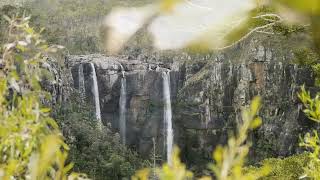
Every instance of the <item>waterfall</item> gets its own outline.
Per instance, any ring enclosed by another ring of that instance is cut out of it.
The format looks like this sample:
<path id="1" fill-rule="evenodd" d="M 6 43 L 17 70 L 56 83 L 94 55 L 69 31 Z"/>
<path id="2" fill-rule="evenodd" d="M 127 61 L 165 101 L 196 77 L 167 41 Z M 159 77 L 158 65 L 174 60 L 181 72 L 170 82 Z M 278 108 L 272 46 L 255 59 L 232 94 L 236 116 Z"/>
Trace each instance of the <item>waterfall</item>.
<path id="1" fill-rule="evenodd" d="M 100 124 L 100 125 L 102 124 L 101 121 L 101 113 L 100 108 L 99 95 L 99 91 L 98 86 L 97 77 L 94 65 L 93 63 L 90 63 L 92 70 L 93 85 L 93 89 L 92 89 L 93 91 L 95 103 L 96 114 L 96 118 Z"/>
<path id="2" fill-rule="evenodd" d="M 78 70 L 78 89 L 80 93 L 80 97 L 81 101 L 83 101 L 85 93 L 84 75 L 83 68 L 83 64 L 80 64 Z"/>
<path id="3" fill-rule="evenodd" d="M 163 88 L 164 106 L 164 120 L 166 131 L 166 139 L 167 157 L 167 161 L 169 165 L 171 164 L 171 160 L 173 145 L 173 137 L 172 118 L 171 100 L 170 93 L 170 73 L 168 72 L 163 72 L 162 76 L 163 78 Z"/>
<path id="4" fill-rule="evenodd" d="M 205 127 L 208 128 L 208 125 L 211 120 L 210 104 L 210 100 L 208 97 L 205 101 Z"/>
<path id="5" fill-rule="evenodd" d="M 120 134 L 122 142 L 124 145 L 126 142 L 126 82 L 125 73 L 126 72 L 122 71 L 121 86 L 120 92 L 119 107 L 119 120 Z"/>

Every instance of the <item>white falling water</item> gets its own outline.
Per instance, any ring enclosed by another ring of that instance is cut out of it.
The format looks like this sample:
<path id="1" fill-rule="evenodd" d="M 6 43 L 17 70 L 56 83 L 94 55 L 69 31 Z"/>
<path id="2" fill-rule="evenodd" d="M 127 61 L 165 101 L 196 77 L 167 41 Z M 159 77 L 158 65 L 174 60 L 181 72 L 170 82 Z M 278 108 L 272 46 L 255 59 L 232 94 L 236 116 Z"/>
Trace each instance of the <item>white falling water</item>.
<path id="1" fill-rule="evenodd" d="M 83 64 L 80 64 L 78 70 L 78 77 L 79 83 L 78 81 L 79 85 L 78 83 L 79 88 L 77 89 L 79 89 L 81 101 L 83 101 L 84 96 L 85 92 L 84 75 L 83 68 Z"/>
<path id="2" fill-rule="evenodd" d="M 126 142 L 126 80 L 124 71 L 122 71 L 121 86 L 120 92 L 119 107 L 119 120 L 120 134 L 122 142 L 124 145 Z"/>
<path id="3" fill-rule="evenodd" d="M 173 137 L 172 118 L 171 100 L 170 93 L 170 76 L 169 72 L 163 72 L 162 76 L 163 78 L 163 87 L 164 105 L 164 121 L 166 129 L 166 139 L 167 157 L 167 161 L 170 166 L 171 164 L 171 158 L 173 146 Z"/>
<path id="4" fill-rule="evenodd" d="M 92 89 L 93 91 L 95 103 L 96 114 L 96 118 L 100 124 L 101 122 L 101 114 L 99 98 L 99 93 L 98 86 L 97 77 L 94 65 L 93 63 L 90 63 L 92 70 L 93 85 L 93 89 Z"/>

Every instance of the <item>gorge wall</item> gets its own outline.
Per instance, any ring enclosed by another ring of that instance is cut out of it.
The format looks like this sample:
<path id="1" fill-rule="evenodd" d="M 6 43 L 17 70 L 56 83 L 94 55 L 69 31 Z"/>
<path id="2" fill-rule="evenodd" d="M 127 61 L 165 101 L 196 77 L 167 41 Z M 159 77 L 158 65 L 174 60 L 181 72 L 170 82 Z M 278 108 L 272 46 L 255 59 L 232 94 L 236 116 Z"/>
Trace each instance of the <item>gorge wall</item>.
<path id="1" fill-rule="evenodd" d="M 165 159 L 165 145 L 163 116 L 164 112 L 163 81 L 162 72 L 170 70 L 170 78 L 171 98 L 173 114 L 174 143 L 181 148 L 183 158 L 187 164 L 206 164 L 211 157 L 211 153 L 217 144 L 225 144 L 229 133 L 235 131 L 237 125 L 240 121 L 240 112 L 243 107 L 249 104 L 251 99 L 258 94 L 263 100 L 263 107 L 260 114 L 264 124 L 250 135 L 253 145 L 250 158 L 254 161 L 271 156 L 286 156 L 299 151 L 298 144 L 299 134 L 312 129 L 316 125 L 307 119 L 301 111 L 302 107 L 296 95 L 303 83 L 310 89 L 314 91 L 314 78 L 311 70 L 291 63 L 294 58 L 292 51 L 302 45 L 302 40 L 306 37 L 296 36 L 290 39 L 285 37 L 253 36 L 234 47 L 217 53 L 205 54 L 191 54 L 174 52 L 158 53 L 153 53 L 146 55 L 141 55 L 132 59 L 124 57 L 109 57 L 98 54 L 67 57 L 67 67 L 71 70 L 74 88 L 79 89 L 79 67 L 82 63 L 85 94 L 85 100 L 94 106 L 94 101 L 92 87 L 92 70 L 90 63 L 94 64 L 97 76 L 102 121 L 104 125 L 109 125 L 115 132 L 119 132 L 119 106 L 122 72 L 124 68 L 126 80 L 126 144 L 146 157 L 151 155 L 151 151 L 155 140 L 157 153 Z"/>

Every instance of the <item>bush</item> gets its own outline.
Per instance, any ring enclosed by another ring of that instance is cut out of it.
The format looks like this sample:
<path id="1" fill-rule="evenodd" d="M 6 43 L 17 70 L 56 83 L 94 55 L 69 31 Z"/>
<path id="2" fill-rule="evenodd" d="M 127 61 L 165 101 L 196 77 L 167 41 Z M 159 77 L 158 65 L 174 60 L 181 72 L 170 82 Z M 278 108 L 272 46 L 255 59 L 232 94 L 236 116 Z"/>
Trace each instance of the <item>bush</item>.
<path id="1" fill-rule="evenodd" d="M 297 179 L 304 174 L 304 169 L 307 165 L 310 160 L 309 153 L 301 153 L 303 154 L 294 155 L 283 159 L 279 158 L 272 158 L 263 160 L 261 163 L 262 166 L 267 166 L 271 168 L 270 173 L 266 176 L 259 179 L 263 180 L 270 180 L 277 179 L 282 180 L 289 179 L 287 180 L 293 179 Z M 251 166 L 247 168 L 247 171 L 253 173 L 261 168 L 257 167 L 255 167 Z"/>
<path id="2" fill-rule="evenodd" d="M 41 87 L 39 81 L 42 79 L 44 70 L 41 66 L 47 62 L 45 57 L 51 52 L 57 51 L 55 47 L 47 45 L 38 32 L 28 25 L 30 17 L 13 17 L 3 16 L 8 23 L 9 27 L 6 34 L 7 43 L 3 44 L 0 61 L 0 162 L 0 178 L 5 180 L 14 179 L 74 179 L 78 176 L 73 174 L 69 177 L 69 173 L 73 165 L 66 163 L 69 148 L 64 142 L 57 124 L 49 115 L 50 109 L 45 107 L 41 102 L 47 99 L 48 95 Z"/>
<path id="3" fill-rule="evenodd" d="M 125 177 L 129 177 L 134 174 L 135 171 L 147 165 L 147 161 L 142 160 L 138 157 L 137 153 L 130 150 L 120 143 L 120 138 L 118 134 L 113 134 L 106 126 L 100 131 L 94 118 L 94 115 L 88 106 L 82 104 L 86 103 L 80 103 L 81 100 L 75 97 L 80 97 L 75 95 L 72 99 L 75 99 L 66 105 L 65 104 L 60 106 L 53 115 L 57 120 L 62 130 L 67 143 L 70 147 L 70 160 L 75 163 L 74 169 L 78 171 L 87 173 L 91 177 L 95 179 L 121 179 Z"/>

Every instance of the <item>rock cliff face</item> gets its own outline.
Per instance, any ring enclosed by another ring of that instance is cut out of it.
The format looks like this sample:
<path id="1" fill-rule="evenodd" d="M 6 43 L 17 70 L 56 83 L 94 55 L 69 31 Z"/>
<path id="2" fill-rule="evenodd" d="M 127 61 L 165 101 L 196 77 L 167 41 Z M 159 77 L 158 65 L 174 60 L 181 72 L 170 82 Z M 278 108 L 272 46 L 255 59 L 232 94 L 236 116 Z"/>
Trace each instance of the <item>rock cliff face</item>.
<path id="1" fill-rule="evenodd" d="M 310 70 L 290 63 L 294 57 L 292 51 L 296 46 L 293 42 L 299 42 L 299 36 L 294 41 L 290 40 L 285 45 L 278 43 L 284 41 L 276 38 L 271 39 L 267 37 L 261 38 L 252 37 L 231 49 L 217 53 L 205 55 L 189 55 L 185 53 L 168 53 L 164 55 L 155 54 L 137 57 L 137 61 L 124 58 L 108 57 L 101 55 L 71 56 L 67 58 L 68 65 L 71 69 L 75 88 L 79 90 L 79 65 L 82 64 L 85 84 L 85 92 L 87 101 L 93 104 L 92 81 L 92 69 L 88 63 L 94 63 L 97 72 L 102 120 L 105 125 L 109 123 L 114 131 L 119 131 L 119 113 L 120 81 L 122 76 L 121 67 L 125 70 L 127 93 L 127 120 L 126 141 L 129 146 L 137 150 L 144 156 L 149 156 L 153 146 L 153 139 L 155 139 L 158 154 L 164 155 L 163 112 L 162 72 L 170 69 L 171 89 L 171 94 L 173 113 L 174 142 L 182 149 L 183 158 L 190 164 L 199 164 L 210 159 L 211 153 L 217 144 L 224 144 L 229 133 L 235 131 L 240 119 L 241 108 L 249 104 L 251 99 L 258 94 L 263 98 L 263 107 L 260 115 L 263 119 L 264 125 L 250 135 L 253 142 L 252 161 L 269 156 L 285 156 L 297 152 L 299 134 L 309 130 L 315 125 L 308 121 L 301 111 L 302 106 L 300 105 L 296 95 L 299 90 L 300 85 L 304 84 L 309 87 L 313 87 L 314 78 Z"/>
<path id="2" fill-rule="evenodd" d="M 119 132 L 119 104 L 122 73 L 122 67 L 124 68 L 126 81 L 127 107 L 126 122 L 127 120 L 126 139 L 126 144 L 136 149 L 144 155 L 148 156 L 153 146 L 153 137 L 157 142 L 159 149 L 159 153 L 162 153 L 163 137 L 163 91 L 162 93 L 163 85 L 162 72 L 169 70 L 161 64 L 151 63 L 144 63 L 140 61 L 119 59 L 114 57 L 107 57 L 100 55 L 91 55 L 87 56 L 72 56 L 68 58 L 71 65 L 75 88 L 78 88 L 79 77 L 78 75 L 79 65 L 82 64 L 84 73 L 85 89 L 86 96 L 89 102 L 93 105 L 92 78 L 92 69 L 89 63 L 94 63 L 97 75 L 99 90 L 101 112 L 102 120 L 105 125 L 110 124 L 113 130 Z M 172 99 L 176 99 L 176 97 L 181 76 L 179 71 L 170 71 L 171 81 L 171 86 Z"/>

